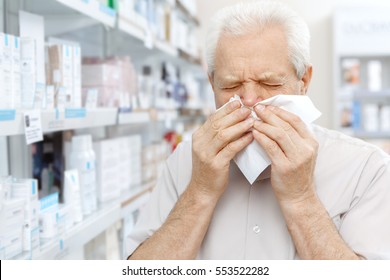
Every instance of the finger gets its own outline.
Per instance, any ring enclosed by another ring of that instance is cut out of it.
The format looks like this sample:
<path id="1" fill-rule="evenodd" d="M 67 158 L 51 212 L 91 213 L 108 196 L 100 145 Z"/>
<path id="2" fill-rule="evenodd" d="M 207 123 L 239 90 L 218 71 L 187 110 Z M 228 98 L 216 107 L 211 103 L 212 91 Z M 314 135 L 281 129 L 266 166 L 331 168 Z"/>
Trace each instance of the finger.
<path id="1" fill-rule="evenodd" d="M 250 131 L 244 135 L 236 140 L 231 142 L 220 151 L 217 156 L 218 160 L 222 161 L 223 162 L 228 162 L 233 159 L 236 155 L 238 153 L 250 144 L 253 140 L 253 135 Z"/>
<path id="2" fill-rule="evenodd" d="M 214 149 L 218 151 L 218 152 L 228 145 L 231 142 L 236 140 L 246 133 L 249 129 L 253 127 L 254 120 L 253 118 L 249 118 L 245 120 L 238 123 L 234 125 L 221 130 L 216 134 L 211 143 Z"/>
<path id="3" fill-rule="evenodd" d="M 267 123 L 260 121 L 255 121 L 254 125 L 254 129 L 265 135 L 272 140 L 275 141 L 282 150 L 287 157 L 292 158 L 296 156 L 297 154 L 297 148 L 296 143 L 293 142 L 288 134 L 282 129 L 278 127 L 273 126 Z M 300 143 L 304 140 L 300 139 Z"/>
<path id="4" fill-rule="evenodd" d="M 256 130 L 253 130 L 252 132 L 255 140 L 261 145 L 268 155 L 274 164 L 279 162 L 281 163 L 286 161 L 287 160 L 286 156 L 277 143 L 265 135 Z"/>
<path id="5" fill-rule="evenodd" d="M 277 116 L 282 120 L 289 124 L 290 127 L 294 128 L 295 131 L 303 138 L 312 138 L 313 136 L 311 132 L 308 129 L 306 125 L 301 119 L 300 117 L 292 113 L 278 107 L 272 106 L 267 106 L 270 111 Z M 289 127 L 285 125 L 284 129 L 289 129 Z M 257 108 L 260 110 L 260 115 L 261 113 L 261 108 Z M 257 106 L 255 109 L 256 110 Z"/>
<path id="6" fill-rule="evenodd" d="M 212 132 L 213 136 L 219 132 L 221 130 L 234 125 L 246 119 L 250 116 L 250 110 L 247 108 L 243 107 L 235 110 L 221 118 L 219 118 L 215 115 L 208 120 L 205 124 L 204 128 L 205 132 L 209 133 Z"/>
<path id="7" fill-rule="evenodd" d="M 275 127 L 280 128 L 288 134 L 291 140 L 295 143 L 299 142 L 302 138 L 294 128 L 288 122 L 284 120 L 274 113 L 274 111 L 276 107 L 272 106 L 255 106 L 255 111 L 262 121 L 271 125 Z"/>

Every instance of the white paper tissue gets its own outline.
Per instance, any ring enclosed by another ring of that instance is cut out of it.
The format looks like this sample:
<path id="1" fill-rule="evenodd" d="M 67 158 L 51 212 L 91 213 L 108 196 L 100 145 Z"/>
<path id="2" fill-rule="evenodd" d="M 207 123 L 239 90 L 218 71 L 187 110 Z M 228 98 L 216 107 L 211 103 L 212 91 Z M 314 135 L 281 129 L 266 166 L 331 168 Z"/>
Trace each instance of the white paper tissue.
<path id="1" fill-rule="evenodd" d="M 257 104 L 266 105 L 270 105 L 281 108 L 294 114 L 300 117 L 305 124 L 310 124 L 321 116 L 321 112 L 316 108 L 308 96 L 304 95 L 277 95 L 257 103 L 251 108 L 251 116 L 257 119 L 259 119 L 253 109 Z M 255 141 L 251 142 L 245 149 L 238 153 L 234 159 L 235 162 L 250 184 L 253 184 L 257 178 L 271 163 L 271 161 L 264 149 Z M 221 110 L 227 104 L 236 100 L 240 100 L 242 108 L 244 106 L 238 95 L 235 95 L 224 105 L 217 110 Z"/>

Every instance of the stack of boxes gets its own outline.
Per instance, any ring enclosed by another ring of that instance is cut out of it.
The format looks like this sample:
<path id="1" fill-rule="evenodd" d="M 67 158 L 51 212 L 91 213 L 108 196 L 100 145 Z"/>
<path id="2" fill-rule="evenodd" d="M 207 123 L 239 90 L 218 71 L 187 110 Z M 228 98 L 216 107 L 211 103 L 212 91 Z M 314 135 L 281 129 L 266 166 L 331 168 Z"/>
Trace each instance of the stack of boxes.
<path id="1" fill-rule="evenodd" d="M 47 76 L 48 80 L 48 84 L 54 86 L 55 92 L 55 104 L 57 108 L 62 109 L 66 107 L 77 108 L 82 107 L 81 92 L 81 52 L 79 46 L 73 46 L 62 44 L 54 44 L 47 47 L 48 60 L 46 67 Z"/>
<path id="2" fill-rule="evenodd" d="M 121 190 L 120 185 L 124 182 L 120 182 L 118 177 L 120 164 L 119 157 L 119 152 L 116 140 L 107 139 L 109 140 L 104 140 L 94 143 L 94 150 L 96 154 L 97 164 L 97 197 L 100 202 L 104 202 L 120 196 Z"/>
<path id="3" fill-rule="evenodd" d="M 130 108 L 132 101 L 135 97 L 137 92 L 137 77 L 135 69 L 130 57 L 127 56 L 123 57 L 112 57 L 107 59 L 93 58 L 86 58 L 83 60 L 82 71 L 82 81 L 84 106 L 88 107 L 88 103 L 87 101 L 90 97 L 88 96 L 92 89 L 97 91 L 98 99 L 98 107 L 111 107 Z"/>
<path id="4" fill-rule="evenodd" d="M 142 181 L 147 182 L 154 180 L 156 180 L 160 173 L 164 165 L 164 163 L 170 152 L 170 148 L 169 144 L 165 141 L 161 141 L 161 142 L 149 145 L 143 148 L 142 169 L 143 170 L 142 175 Z"/>
<path id="5" fill-rule="evenodd" d="M 113 139 L 102 140 L 94 143 L 94 149 L 96 154 L 97 166 L 98 185 L 97 186 L 98 198 L 100 202 L 105 202 L 119 197 L 122 191 L 129 190 L 132 186 L 136 186 L 140 185 L 142 180 L 141 163 L 141 139 L 140 135 L 135 135 L 131 136 Z"/>
<path id="6" fill-rule="evenodd" d="M 22 226 L 24 219 L 24 205 L 25 201 L 21 199 L 10 199 L 8 200 L 3 200 L 0 205 L 1 206 L 0 213 L 0 222 L 1 226 L 0 231 L 0 259 L 10 259 L 18 255 L 22 252 L 23 248 L 23 231 Z"/>
<path id="7" fill-rule="evenodd" d="M 35 100 L 36 84 L 36 67 L 37 63 L 36 52 L 36 43 L 34 39 L 30 38 L 21 38 L 21 87 L 22 103 L 22 107 L 25 108 L 30 109 L 34 107 L 41 107 L 41 100 Z"/>
<path id="8" fill-rule="evenodd" d="M 36 179 L 14 179 L 12 183 L 11 196 L 14 199 L 22 199 L 24 202 L 24 211 L 23 234 L 23 251 L 27 251 L 31 253 L 31 257 L 39 253 L 40 242 L 39 237 L 39 212 L 38 189 L 38 184 Z"/>
<path id="9" fill-rule="evenodd" d="M 9 259 L 18 255 L 23 251 L 28 252 L 31 258 L 39 253 L 40 244 L 39 233 L 39 223 L 38 225 L 39 215 L 38 188 L 36 179 L 13 179 L 9 177 L 0 181 L 0 222 L 1 226 L 0 231 L 0 259 Z"/>
<path id="10" fill-rule="evenodd" d="M 0 109 L 15 109 L 21 107 L 21 61 L 21 51 L 20 38 L 12 35 L 0 33 Z"/>
<path id="11" fill-rule="evenodd" d="M 40 205 L 39 224 L 39 228 L 40 238 L 44 240 L 52 238 L 56 236 L 58 232 L 58 193 L 54 193 L 40 199 Z"/>

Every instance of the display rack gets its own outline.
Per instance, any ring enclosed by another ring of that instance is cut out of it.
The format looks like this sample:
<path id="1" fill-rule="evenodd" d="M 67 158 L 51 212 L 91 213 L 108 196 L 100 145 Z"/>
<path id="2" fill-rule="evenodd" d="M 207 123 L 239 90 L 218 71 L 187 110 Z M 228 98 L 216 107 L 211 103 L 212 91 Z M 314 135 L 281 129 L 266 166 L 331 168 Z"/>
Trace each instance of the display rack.
<path id="1" fill-rule="evenodd" d="M 388 15 L 390 11 L 388 7 L 378 8 L 367 7 L 340 8 L 335 12 L 333 20 L 333 28 L 334 38 L 333 42 L 334 56 L 334 106 L 335 110 L 334 119 L 334 128 L 363 139 L 390 139 L 390 130 L 383 130 L 379 124 L 367 129 L 369 121 L 381 123 L 380 111 L 383 106 L 390 106 L 390 86 L 388 79 L 390 72 L 390 30 L 383 26 L 389 26 L 390 22 Z M 368 116 L 364 108 L 368 105 L 378 106 L 378 110 L 371 110 L 372 116 Z M 376 65 L 376 69 L 369 68 L 373 61 Z"/>
<path id="2" fill-rule="evenodd" d="M 42 127 L 43 133 L 48 133 L 52 132 L 87 128 L 114 125 L 116 124 L 117 112 L 117 108 L 84 109 L 85 108 L 73 109 L 67 109 L 61 110 L 55 109 L 57 110 L 42 111 L 41 114 Z M 0 121 L 1 128 L 0 132 L 0 136 L 11 136 L 24 134 L 24 126 L 23 122 L 24 116 L 23 112 L 19 111 L 15 111 L 13 115 L 14 117 L 8 120 Z"/>
<path id="3" fill-rule="evenodd" d="M 122 55 L 129 55 L 143 62 L 145 56 L 149 57 L 146 63 L 158 65 L 162 61 L 168 61 L 176 66 L 185 67 L 198 75 L 204 74 L 201 64 L 200 58 L 178 49 L 168 42 L 154 37 L 146 30 L 130 20 L 122 17 L 120 8 L 117 12 L 96 0 L 35 0 L 33 1 L 22 1 L 8 6 L 4 13 L 12 14 L 12 18 L 7 16 L 4 33 L 16 34 L 19 9 L 43 16 L 45 20 L 45 35 L 57 37 L 66 41 L 78 41 L 82 49 L 88 49 L 93 57 L 99 52 L 101 56 Z M 42 133 L 76 130 L 73 134 L 84 133 L 98 135 L 95 139 L 118 138 L 134 134 L 142 135 L 142 140 L 147 144 L 155 144 L 161 141 L 164 130 L 157 127 L 162 127 L 163 122 L 187 122 L 191 117 L 189 115 L 181 116 L 178 110 L 158 110 L 134 111 L 127 113 L 122 112 L 119 108 L 98 108 L 94 109 L 74 108 L 62 109 L 40 110 Z M 120 198 L 100 205 L 98 210 L 70 229 L 53 239 L 41 242 L 40 251 L 37 255 L 32 256 L 27 251 L 14 259 L 61 259 L 72 256 L 72 252 L 79 250 L 113 225 L 127 217 L 144 205 L 148 199 L 155 182 L 153 181 L 134 188 L 129 193 L 122 193 Z M 0 110 L 0 152 L 4 155 L 0 162 L 0 171 L 19 178 L 31 178 L 32 164 L 32 146 L 25 146 L 24 131 L 24 111 L 14 110 Z M 194 25 L 199 25 L 198 19 L 179 1 L 168 1 L 177 7 Z M 99 31 L 98 36 L 87 36 L 90 31 Z M 90 49 L 100 49 L 94 53 Z M 151 135 L 144 136 L 151 131 Z M 158 165 L 156 161 L 151 164 Z"/>
<path id="4" fill-rule="evenodd" d="M 84 218 L 84 220 L 74 226 L 68 231 L 61 234 L 57 237 L 41 243 L 41 247 L 40 251 L 36 256 L 32 256 L 33 259 L 40 259 L 44 260 L 53 259 L 60 259 L 64 258 L 74 250 L 81 248 L 90 241 L 103 232 L 119 220 L 130 214 L 147 202 L 150 192 L 154 186 L 154 182 L 149 182 L 134 188 L 130 191 L 121 195 L 122 198 L 102 204 L 96 212 Z M 15 259 L 31 259 L 31 254 L 27 252 L 13 258 Z"/>

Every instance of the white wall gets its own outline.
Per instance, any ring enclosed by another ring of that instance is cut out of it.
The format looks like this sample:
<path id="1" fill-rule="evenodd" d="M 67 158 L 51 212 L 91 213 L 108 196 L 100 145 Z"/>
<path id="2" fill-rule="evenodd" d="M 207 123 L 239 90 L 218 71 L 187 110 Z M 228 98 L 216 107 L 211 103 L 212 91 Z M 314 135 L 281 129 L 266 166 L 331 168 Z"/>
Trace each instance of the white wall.
<path id="1" fill-rule="evenodd" d="M 309 90 L 309 94 L 316 106 L 323 112 L 323 116 L 316 123 L 327 127 L 332 128 L 333 102 L 333 95 L 332 54 L 332 15 L 334 10 L 340 7 L 365 6 L 385 6 L 390 7 L 390 1 L 386 0 L 335 0 L 319 1 L 297 0 L 278 0 L 285 3 L 301 15 L 308 23 L 312 37 L 311 46 L 312 53 L 311 54 L 314 71 L 312 83 Z M 204 41 L 207 28 L 210 19 L 215 12 L 222 7 L 238 2 L 240 0 L 198 0 L 198 9 L 199 17 L 201 22 L 200 39 Z"/>

